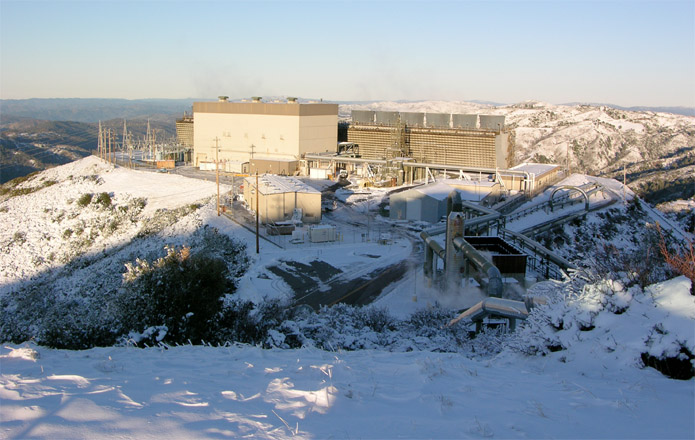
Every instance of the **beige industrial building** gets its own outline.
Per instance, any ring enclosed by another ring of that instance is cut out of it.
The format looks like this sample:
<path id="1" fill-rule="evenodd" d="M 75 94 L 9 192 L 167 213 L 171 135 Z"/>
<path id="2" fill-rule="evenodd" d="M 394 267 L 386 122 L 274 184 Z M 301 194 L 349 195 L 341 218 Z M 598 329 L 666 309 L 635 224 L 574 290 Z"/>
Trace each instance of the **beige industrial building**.
<path id="1" fill-rule="evenodd" d="M 555 164 L 523 163 L 508 169 L 517 173 L 513 174 L 502 171 L 499 173 L 506 189 L 520 191 L 526 191 L 533 193 L 540 191 L 555 183 L 565 176 L 561 175 L 562 167 Z M 525 173 L 524 177 L 519 176 L 518 172 Z"/>
<path id="2" fill-rule="evenodd" d="M 178 143 L 186 147 L 193 147 L 194 141 L 194 125 L 192 117 L 184 114 L 184 117 L 176 120 L 176 134 Z"/>
<path id="3" fill-rule="evenodd" d="M 256 97 L 249 102 L 229 102 L 226 97 L 222 97 L 216 102 L 197 102 L 193 103 L 194 145 L 194 165 L 198 167 L 201 162 L 216 160 L 216 148 L 219 148 L 217 160 L 225 162 L 246 163 L 257 157 L 268 159 L 294 161 L 301 159 L 304 154 L 309 153 L 335 152 L 337 147 L 337 129 L 338 105 L 325 103 L 299 103 L 293 98 L 280 102 L 265 102 Z"/>
<path id="4" fill-rule="evenodd" d="M 264 173 L 286 176 L 291 176 L 299 173 L 299 161 L 295 159 L 271 158 L 255 157 L 249 161 L 248 168 L 248 173 L 251 174 L 266 174 Z"/>
<path id="5" fill-rule="evenodd" d="M 321 193 L 298 179 L 293 177 L 287 177 L 265 174 L 258 177 L 258 192 L 256 190 L 256 176 L 245 177 L 244 188 L 244 198 L 249 208 L 255 212 L 257 204 L 256 198 L 258 193 L 258 209 L 260 220 L 263 224 L 282 222 L 292 219 L 296 209 L 301 210 L 301 221 L 305 223 L 319 223 L 321 219 Z"/>
<path id="6" fill-rule="evenodd" d="M 508 168 L 509 152 L 509 133 L 504 127 L 504 116 L 470 115 L 430 113 L 388 112 L 374 111 L 352 111 L 352 121 L 348 128 L 348 142 L 357 144 L 360 157 L 364 159 L 391 159 L 399 157 L 411 158 L 420 163 L 430 163 L 444 165 L 485 168 Z"/>

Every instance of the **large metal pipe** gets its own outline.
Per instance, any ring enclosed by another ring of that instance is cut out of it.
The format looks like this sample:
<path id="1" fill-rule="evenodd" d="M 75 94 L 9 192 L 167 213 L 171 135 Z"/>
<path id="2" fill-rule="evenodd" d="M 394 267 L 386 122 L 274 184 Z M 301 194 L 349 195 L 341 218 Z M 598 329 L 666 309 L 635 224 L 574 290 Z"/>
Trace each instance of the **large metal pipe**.
<path id="1" fill-rule="evenodd" d="M 568 261 L 546 248 L 536 241 L 522 234 L 503 228 L 501 232 L 505 235 L 509 235 L 522 242 L 528 248 L 541 255 L 549 261 L 564 270 L 571 269 L 576 270 L 577 266 Z"/>
<path id="2" fill-rule="evenodd" d="M 445 252 L 444 248 L 429 235 L 426 231 L 422 231 L 420 235 L 425 242 L 427 246 L 433 250 L 440 258 L 445 259 Z"/>
<path id="3" fill-rule="evenodd" d="M 504 291 L 504 287 L 501 274 L 499 270 L 491 261 L 487 260 L 484 256 L 462 237 L 458 237 L 453 240 L 453 244 L 462 251 L 466 260 L 474 265 L 478 270 L 478 271 L 486 274 L 488 278 L 487 294 L 490 296 L 501 297 Z"/>
<path id="4" fill-rule="evenodd" d="M 509 170 L 500 170 L 492 168 L 475 167 L 451 165 L 427 163 L 409 162 L 403 162 L 403 167 L 420 168 L 430 168 L 454 171 L 478 172 L 488 174 L 494 174 L 499 173 L 505 175 L 521 175 L 530 179 L 529 173 L 525 171 Z"/>
<path id="5" fill-rule="evenodd" d="M 428 232 L 422 231 L 420 235 L 425 242 L 425 260 L 423 268 L 424 275 L 429 278 L 431 278 L 436 269 L 435 265 L 434 252 L 444 261 L 446 252 L 444 248 L 426 233 Z"/>
<path id="6" fill-rule="evenodd" d="M 461 202 L 462 207 L 467 209 L 470 210 L 478 211 L 484 214 L 494 214 L 498 216 L 498 218 L 501 214 L 497 211 L 493 209 L 485 207 L 475 203 L 464 201 Z"/>
<path id="7" fill-rule="evenodd" d="M 496 213 L 478 217 L 474 217 L 465 221 L 465 230 L 470 230 L 482 224 L 498 220 L 501 215 L 502 214 Z M 423 233 L 427 233 L 427 235 L 432 236 L 442 234 L 446 232 L 446 225 L 437 225 L 424 230 Z"/>
<path id="8" fill-rule="evenodd" d="M 330 155 L 332 156 L 313 154 L 305 154 L 304 159 L 310 160 L 329 161 L 351 163 L 367 163 L 379 165 L 386 165 L 387 161 L 385 160 L 369 159 L 346 157 L 342 156 L 338 156 Z"/>

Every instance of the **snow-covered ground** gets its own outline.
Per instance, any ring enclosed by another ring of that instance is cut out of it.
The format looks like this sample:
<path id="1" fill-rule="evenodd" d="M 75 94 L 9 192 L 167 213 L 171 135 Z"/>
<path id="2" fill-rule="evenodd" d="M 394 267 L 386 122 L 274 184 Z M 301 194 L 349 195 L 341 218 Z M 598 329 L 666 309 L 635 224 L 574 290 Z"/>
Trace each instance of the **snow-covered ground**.
<path id="1" fill-rule="evenodd" d="M 582 331 L 567 324 L 562 336 L 568 349 L 540 356 L 527 356 L 508 349 L 494 357 L 480 358 L 455 353 L 358 351 L 324 351 L 308 347 L 295 350 L 265 350 L 252 346 L 147 348 L 100 348 L 83 351 L 52 350 L 31 345 L 7 345 L 0 350 L 2 373 L 0 377 L 0 435 L 4 438 L 314 438 L 694 438 L 693 414 L 695 410 L 695 383 L 667 378 L 652 368 L 639 368 L 633 354 L 643 349 L 642 334 L 656 323 L 650 319 L 661 318 L 664 332 L 681 331 L 692 348 L 695 311 L 687 280 L 681 278 L 653 288 L 647 295 L 625 292 L 620 299 L 631 306 L 622 315 L 601 307 L 601 298 L 595 295 L 566 314 L 577 320 L 582 311 L 595 314 L 596 330 Z M 654 336 L 654 349 L 672 346 L 672 338 Z M 550 308 L 546 316 L 556 315 L 560 307 Z"/>
<path id="2" fill-rule="evenodd" d="M 563 284 L 541 282 L 533 288 L 553 301 L 534 312 L 532 323 L 510 340 L 494 334 L 482 336 L 459 353 L 321 350 L 308 346 L 294 351 L 235 345 L 223 347 L 186 346 L 149 348 L 115 347 L 76 351 L 48 349 L 31 344 L 6 344 L 0 351 L 0 438 L 403 438 L 694 438 L 695 381 L 672 380 L 641 363 L 640 355 L 677 356 L 680 348 L 695 354 L 695 298 L 688 294 L 689 280 L 680 277 L 643 291 L 610 280 L 566 297 Z M 40 190 L 0 202 L 1 237 L 7 251 L 0 254 L 0 294 L 6 295 L 34 279 L 47 277 L 47 287 L 69 297 L 91 288 L 95 297 L 112 281 L 119 283 L 126 262 L 162 251 L 165 244 L 184 245 L 198 229 L 209 226 L 247 243 L 251 264 L 234 295 L 251 300 L 290 295 L 289 287 L 266 268 L 287 260 L 308 263 L 318 258 L 356 276 L 410 257 L 413 244 L 406 235 L 394 234 L 388 245 L 351 239 L 331 244 L 282 244 L 283 248 L 261 241 L 262 252 L 256 255 L 254 234 L 214 212 L 214 184 L 178 176 L 113 168 L 91 157 L 44 172 L 24 184 Z M 458 308 L 456 301 L 426 286 L 419 263 L 375 302 L 399 318 L 438 304 Z M 340 208 L 328 217 L 349 238 L 352 224 L 375 211 L 386 193 L 375 189 L 368 193 L 338 193 L 353 209 Z M 74 245 L 78 226 L 90 237 L 78 250 L 100 262 L 51 279 L 49 274 L 64 267 L 59 256 Z M 85 193 L 109 193 L 114 207 L 109 211 L 95 202 L 80 208 L 75 202 Z M 181 216 L 153 229 L 152 225 L 178 209 Z M 103 218 L 120 219 L 114 230 L 99 223 Z M 604 179 L 600 182 L 619 195 L 620 185 Z M 576 174 L 569 183 L 579 185 L 591 179 Z M 131 203 L 139 197 L 147 202 L 140 208 Z M 392 224 L 377 222 L 378 228 L 389 229 Z"/>

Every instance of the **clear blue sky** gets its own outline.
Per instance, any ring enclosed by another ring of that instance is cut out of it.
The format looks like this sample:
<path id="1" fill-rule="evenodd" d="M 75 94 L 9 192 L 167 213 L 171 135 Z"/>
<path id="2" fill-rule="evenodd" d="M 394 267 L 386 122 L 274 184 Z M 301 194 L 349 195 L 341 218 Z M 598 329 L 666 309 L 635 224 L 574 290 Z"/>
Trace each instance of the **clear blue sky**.
<path id="1" fill-rule="evenodd" d="M 486 100 L 509 103 L 532 99 L 558 103 L 579 101 L 611 103 L 620 105 L 695 106 L 695 1 L 344 1 L 202 1 L 0 1 L 0 98 L 100 97 L 109 98 L 213 98 L 223 93 L 233 98 L 255 96 L 295 96 L 328 100 L 432 99 L 455 100 Z"/>

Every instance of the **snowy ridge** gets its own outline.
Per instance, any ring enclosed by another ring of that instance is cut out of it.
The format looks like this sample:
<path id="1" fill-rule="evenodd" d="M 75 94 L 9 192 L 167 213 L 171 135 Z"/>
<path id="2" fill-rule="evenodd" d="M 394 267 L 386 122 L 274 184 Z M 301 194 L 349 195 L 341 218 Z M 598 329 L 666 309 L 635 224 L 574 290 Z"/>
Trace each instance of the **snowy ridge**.
<path id="1" fill-rule="evenodd" d="M 4 256 L 0 261 L 0 295 L 7 286 L 35 276 L 44 271 L 56 268 L 80 255 L 88 255 L 113 249 L 130 242 L 155 214 L 158 209 L 173 210 L 213 195 L 216 189 L 213 183 L 171 175 L 155 175 L 155 173 L 115 168 L 91 156 L 84 159 L 45 171 L 19 185 L 19 189 L 42 188 L 27 195 L 9 198 L 3 202 L 0 223 L 9 226 L 0 229 L 0 243 L 7 243 Z M 82 206 L 79 201 L 85 194 L 109 193 L 108 207 L 91 201 Z"/>

